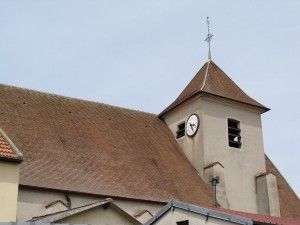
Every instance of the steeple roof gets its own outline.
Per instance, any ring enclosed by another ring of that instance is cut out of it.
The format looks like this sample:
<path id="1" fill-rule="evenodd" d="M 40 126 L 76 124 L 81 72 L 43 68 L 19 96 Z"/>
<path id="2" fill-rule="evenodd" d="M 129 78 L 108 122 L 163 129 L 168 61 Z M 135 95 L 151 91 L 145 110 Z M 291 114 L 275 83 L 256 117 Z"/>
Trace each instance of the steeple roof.
<path id="1" fill-rule="evenodd" d="M 263 109 L 264 111 L 268 111 L 269 109 L 249 96 L 222 71 L 212 60 L 206 62 L 203 66 L 182 92 L 173 103 L 160 113 L 160 116 L 171 110 L 187 100 L 193 97 L 198 94 L 205 93 L 207 94 L 224 98 L 249 105 Z"/>

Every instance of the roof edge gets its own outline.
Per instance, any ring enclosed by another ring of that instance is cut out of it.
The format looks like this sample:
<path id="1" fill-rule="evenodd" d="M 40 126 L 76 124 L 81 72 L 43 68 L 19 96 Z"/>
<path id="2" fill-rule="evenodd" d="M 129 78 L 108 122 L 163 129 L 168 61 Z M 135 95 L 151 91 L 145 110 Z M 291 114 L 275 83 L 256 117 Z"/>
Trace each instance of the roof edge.
<path id="1" fill-rule="evenodd" d="M 244 105 L 252 106 L 252 107 L 264 110 L 263 113 L 264 113 L 271 110 L 271 109 L 262 105 L 263 106 L 259 106 L 254 104 L 246 103 L 242 101 L 240 101 L 233 99 L 218 95 L 206 92 L 204 91 L 200 91 L 203 93 L 207 95 L 209 95 L 225 99 Z"/>
<path id="2" fill-rule="evenodd" d="M 163 215 L 173 208 L 176 208 L 196 213 L 200 214 L 207 217 L 211 217 L 217 219 L 228 221 L 239 224 L 246 225 L 252 225 L 253 221 L 247 218 L 230 214 L 229 213 L 225 213 L 215 210 L 198 206 L 178 201 L 178 200 L 173 199 L 169 201 L 167 205 L 166 205 L 154 215 L 151 219 L 147 221 L 144 225 L 152 225 L 155 221 L 160 219 Z"/>
<path id="3" fill-rule="evenodd" d="M 103 199 L 105 200 L 93 202 L 85 205 L 80 206 L 70 209 L 60 211 L 48 214 L 44 214 L 46 215 L 31 217 L 33 218 L 27 221 L 28 222 L 34 221 L 43 222 L 55 222 L 58 220 L 60 220 L 76 214 L 93 208 L 99 206 L 109 203 L 112 200 Z M 65 213 L 69 213 L 70 214 L 58 216 L 58 218 L 49 218 L 49 217 Z M 75 212 L 71 213 L 73 212 L 71 211 L 77 211 Z"/>
<path id="4" fill-rule="evenodd" d="M 150 199 L 133 198 L 124 196 L 110 195 L 87 192 L 76 191 L 72 191 L 65 189 L 58 189 L 46 187 L 37 186 L 25 184 L 23 184 L 22 185 L 21 180 L 19 186 L 21 187 L 28 188 L 32 188 L 40 190 L 51 191 L 60 192 L 64 192 L 76 194 L 83 194 L 91 196 L 95 196 L 108 198 L 119 199 L 129 200 L 136 201 L 140 201 L 151 202 L 160 204 L 164 204 L 168 202 L 169 201 L 166 201 Z"/>
<path id="5" fill-rule="evenodd" d="M 201 91 L 199 91 L 187 98 L 170 108 L 169 109 L 167 108 L 163 110 L 159 115 L 158 113 L 158 117 L 161 118 L 167 113 L 171 111 L 180 105 L 193 98 L 198 95 L 204 94 L 218 97 L 229 100 L 235 102 L 245 105 L 246 105 L 261 109 L 263 110 L 263 113 L 270 111 L 271 109 L 267 107 L 262 107 L 257 105 L 251 104 L 236 100 L 229 98 L 223 96 L 217 95 L 200 90 Z M 172 102 L 171 105 L 173 104 Z"/>
<path id="6" fill-rule="evenodd" d="M 270 158 L 271 157 L 268 157 L 269 156 L 265 154 L 265 159 L 267 158 L 267 160 L 269 160 L 271 164 L 281 177 L 283 180 L 288 186 L 294 195 L 299 199 L 298 195 L 297 194 L 286 179 L 282 174 L 280 171 Z M 272 174 L 276 177 L 277 180 L 277 176 L 275 176 L 272 172 L 268 172 Z"/>
<path id="7" fill-rule="evenodd" d="M 224 166 L 218 161 L 210 163 L 205 166 L 204 166 L 203 170 L 204 168 L 204 170 L 214 166 L 217 165 L 219 165 L 224 168 Z"/>
<path id="8" fill-rule="evenodd" d="M 34 217 L 26 222 L 51 223 L 56 222 L 63 219 L 82 213 L 100 206 L 103 206 L 108 205 L 108 207 L 112 207 L 120 213 L 127 217 L 133 222 L 137 224 L 141 224 L 138 220 L 121 208 L 115 204 L 111 198 L 106 198 L 106 199 L 90 203 L 85 205 L 79 206 L 74 208 L 61 211 L 44 215 L 35 217 Z"/>
<path id="9" fill-rule="evenodd" d="M 0 157 L 1 161 L 2 160 L 10 162 L 17 162 L 19 163 L 23 161 L 23 155 L 22 153 L 12 141 L 2 129 L 0 127 L 0 134 L 8 144 L 9 144 L 11 148 L 17 156 L 17 158 L 14 158 Z"/>
<path id="10" fill-rule="evenodd" d="M 62 94 L 58 94 L 50 92 L 37 90 L 29 88 L 19 87 L 17 86 L 0 83 L 0 89 L 2 85 L 2 87 L 7 88 L 17 89 L 19 90 L 31 92 L 36 94 L 45 95 L 50 97 L 63 98 L 67 100 L 74 101 L 82 102 L 86 102 L 94 104 L 101 105 L 109 107 L 131 111 L 138 113 L 142 113 L 154 116 L 157 116 L 157 114 L 140 110 L 138 109 L 134 109 L 120 106 L 108 104 L 107 103 L 99 102 L 95 100 L 83 99 L 75 97 L 67 96 L 66 96 Z"/>

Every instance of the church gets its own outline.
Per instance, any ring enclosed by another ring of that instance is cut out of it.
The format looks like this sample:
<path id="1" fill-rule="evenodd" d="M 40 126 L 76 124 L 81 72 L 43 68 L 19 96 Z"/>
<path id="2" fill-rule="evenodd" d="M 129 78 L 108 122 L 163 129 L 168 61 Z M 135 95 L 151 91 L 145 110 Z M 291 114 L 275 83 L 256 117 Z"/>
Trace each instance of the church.
<path id="1" fill-rule="evenodd" d="M 102 215 L 102 224 L 142 224 L 152 219 L 151 224 L 155 222 L 154 215 L 172 199 L 210 209 L 223 210 L 275 217 L 300 218 L 300 202 L 298 197 L 264 152 L 261 115 L 270 109 L 249 96 L 229 78 L 219 66 L 209 59 L 174 101 L 158 115 L 100 103 L 67 97 L 0 84 L 0 222 L 13 221 L 22 222 L 29 221 L 94 224 L 90 219 Z M 172 202 L 178 207 L 185 206 L 189 210 L 185 203 Z M 200 213 L 204 210 L 196 208 Z"/>

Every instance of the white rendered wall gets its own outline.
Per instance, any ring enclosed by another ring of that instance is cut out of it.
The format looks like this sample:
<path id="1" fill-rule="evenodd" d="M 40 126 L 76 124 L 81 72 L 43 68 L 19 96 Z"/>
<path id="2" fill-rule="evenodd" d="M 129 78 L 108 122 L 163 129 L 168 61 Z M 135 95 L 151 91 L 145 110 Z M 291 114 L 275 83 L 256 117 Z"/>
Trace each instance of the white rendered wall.
<path id="1" fill-rule="evenodd" d="M 0 161 L 0 222 L 16 222 L 17 200 L 18 196 L 19 176 L 19 164 L 15 163 Z"/>
<path id="2" fill-rule="evenodd" d="M 176 137 L 177 124 L 187 119 L 189 115 L 195 113 L 199 116 L 200 122 L 200 126 L 197 134 L 193 137 L 189 137 L 185 136 L 177 140 L 187 157 L 198 172 L 201 177 L 205 180 L 204 173 L 204 167 L 211 163 L 218 162 L 224 166 L 225 191 L 228 202 L 228 208 L 248 212 L 257 213 L 257 207 L 255 183 L 255 176 L 266 171 L 261 122 L 261 116 L 259 112 L 252 108 L 248 108 L 242 105 L 235 104 L 229 101 L 222 101 L 219 99 L 210 99 L 206 97 L 197 97 L 181 105 L 164 116 L 165 121 Z M 228 117 L 240 121 L 242 141 L 242 145 L 241 149 L 229 147 L 228 142 L 228 132 L 227 121 Z"/>
<path id="3" fill-rule="evenodd" d="M 62 202 L 67 203 L 65 193 L 59 191 L 41 190 L 33 188 L 24 187 L 20 187 L 19 192 L 18 206 L 17 215 L 17 221 L 22 222 L 30 220 L 33 217 L 44 215 L 50 213 L 52 209 L 46 209 L 45 206 L 52 202 L 59 200 L 64 201 Z M 143 210 L 147 210 L 153 214 L 155 214 L 165 203 L 146 202 L 148 201 L 132 200 L 120 199 L 114 198 L 113 201 L 116 205 L 131 215 L 134 216 Z M 105 197 L 101 197 L 83 194 L 68 194 L 72 204 L 72 208 L 81 206 L 105 199 Z M 142 215 L 135 218 L 142 223 L 146 222 L 150 218 L 146 216 Z M 55 205 L 53 209 L 60 209 Z"/>

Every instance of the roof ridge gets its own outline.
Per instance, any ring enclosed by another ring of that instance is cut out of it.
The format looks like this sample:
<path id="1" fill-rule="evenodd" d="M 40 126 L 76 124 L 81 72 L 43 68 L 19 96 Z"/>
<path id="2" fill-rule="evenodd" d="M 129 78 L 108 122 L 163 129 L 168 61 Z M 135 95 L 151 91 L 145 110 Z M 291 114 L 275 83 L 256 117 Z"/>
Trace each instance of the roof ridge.
<path id="1" fill-rule="evenodd" d="M 239 85 L 224 72 L 218 65 L 213 62 L 212 61 L 213 66 L 214 66 L 218 69 L 223 72 L 223 75 L 227 77 L 239 90 L 240 91 L 245 95 L 254 101 L 260 104 L 262 103 L 260 103 L 245 92 Z"/>
<path id="2" fill-rule="evenodd" d="M 208 72 L 211 60 L 210 60 L 205 64 L 207 64 L 206 69 L 206 70 L 203 83 L 201 89 L 200 87 L 200 91 L 202 91 L 206 84 L 206 81 L 209 74 Z"/>
<path id="3" fill-rule="evenodd" d="M 81 99 L 76 97 L 66 96 L 59 94 L 43 91 L 35 90 L 30 88 L 18 87 L 17 86 L 0 83 L 0 88 L 2 87 L 7 88 L 16 89 L 29 92 L 33 92 L 32 93 L 46 96 L 50 97 L 61 98 L 72 101 L 82 102 L 94 104 L 118 109 L 130 111 L 138 113 L 148 114 L 154 116 L 158 116 L 157 114 L 143 111 L 141 110 L 128 108 L 119 106 L 113 105 L 107 103 L 99 102 L 93 100 Z"/>
<path id="4" fill-rule="evenodd" d="M 13 152 L 14 156 L 9 156 L 5 154 L 3 156 L 3 149 L 1 149 L 1 143 L 0 144 L 0 159 L 5 160 L 19 162 L 19 163 L 23 161 L 23 155 L 22 153 L 12 141 L 3 130 L 3 129 L 0 128 L 0 139 L 2 138 L 4 142 L 8 147 L 9 145 L 10 150 Z M 1 139 L 0 141 L 1 142 Z M 3 145 L 2 146 L 3 148 Z"/>

